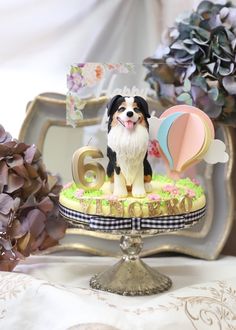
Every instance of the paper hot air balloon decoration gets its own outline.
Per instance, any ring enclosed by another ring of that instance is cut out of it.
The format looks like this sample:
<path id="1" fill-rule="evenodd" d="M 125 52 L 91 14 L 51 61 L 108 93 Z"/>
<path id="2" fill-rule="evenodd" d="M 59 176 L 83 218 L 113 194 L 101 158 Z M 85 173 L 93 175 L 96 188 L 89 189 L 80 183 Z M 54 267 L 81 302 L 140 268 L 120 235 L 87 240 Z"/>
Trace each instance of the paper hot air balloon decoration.
<path id="1" fill-rule="evenodd" d="M 160 153 L 165 162 L 169 172 L 169 175 L 173 178 L 179 178 L 180 173 L 204 159 L 209 163 L 212 164 L 219 162 L 226 162 L 228 159 L 228 155 L 225 151 L 225 146 L 223 142 L 215 139 L 214 127 L 209 117 L 204 112 L 197 108 L 186 105 L 178 105 L 170 108 L 161 115 L 159 119 L 155 117 L 151 117 L 150 122 L 150 132 L 154 134 L 159 144 Z"/>

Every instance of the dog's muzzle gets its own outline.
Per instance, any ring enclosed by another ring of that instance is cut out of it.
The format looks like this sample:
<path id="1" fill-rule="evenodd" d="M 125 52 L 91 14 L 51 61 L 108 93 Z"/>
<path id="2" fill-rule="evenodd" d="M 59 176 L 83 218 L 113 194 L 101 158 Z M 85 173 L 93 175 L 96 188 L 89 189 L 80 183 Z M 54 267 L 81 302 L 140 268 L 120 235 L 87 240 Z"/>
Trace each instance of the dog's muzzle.
<path id="1" fill-rule="evenodd" d="M 129 111 L 126 113 L 127 117 L 131 118 L 132 116 L 133 118 L 134 112 L 133 111 Z"/>

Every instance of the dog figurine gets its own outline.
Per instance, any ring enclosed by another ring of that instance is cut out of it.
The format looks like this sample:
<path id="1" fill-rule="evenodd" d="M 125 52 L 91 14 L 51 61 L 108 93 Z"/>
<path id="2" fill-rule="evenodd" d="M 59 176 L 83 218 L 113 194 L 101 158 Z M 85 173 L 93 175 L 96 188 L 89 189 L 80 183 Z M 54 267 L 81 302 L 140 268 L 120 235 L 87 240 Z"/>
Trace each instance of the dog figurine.
<path id="1" fill-rule="evenodd" d="M 125 197 L 128 195 L 128 191 L 131 191 L 133 197 L 145 197 L 146 192 L 151 192 L 152 169 L 147 159 L 147 152 L 149 140 L 149 125 L 147 120 L 150 116 L 148 110 L 148 104 L 142 97 L 138 96 L 131 97 L 127 96 L 115 95 L 108 104 L 107 112 L 108 116 L 108 141 L 107 154 L 109 161 L 107 168 L 107 175 L 114 183 L 113 195 L 120 197 Z"/>

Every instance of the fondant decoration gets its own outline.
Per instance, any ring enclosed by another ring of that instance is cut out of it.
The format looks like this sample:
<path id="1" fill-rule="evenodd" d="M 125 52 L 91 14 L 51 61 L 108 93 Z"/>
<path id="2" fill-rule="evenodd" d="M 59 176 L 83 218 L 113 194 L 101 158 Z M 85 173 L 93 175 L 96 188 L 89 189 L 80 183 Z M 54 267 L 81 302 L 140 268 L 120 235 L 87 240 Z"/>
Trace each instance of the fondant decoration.
<path id="1" fill-rule="evenodd" d="M 160 152 L 159 143 L 157 139 L 157 133 L 162 122 L 162 119 L 161 119 L 157 117 L 156 118 L 155 111 L 153 111 L 150 118 L 148 118 L 149 128 L 149 141 L 148 152 L 148 156 L 153 157 L 160 158 L 161 156 Z"/>
<path id="2" fill-rule="evenodd" d="M 65 188 L 61 191 L 60 203 L 69 208 L 73 208 L 73 205 L 76 206 L 76 210 L 83 213 L 94 215 L 99 215 L 108 217 L 125 218 L 139 218 L 137 217 L 148 218 L 184 214 L 195 211 L 204 207 L 205 205 L 205 199 L 202 187 L 196 184 L 188 178 L 179 180 L 175 182 L 167 177 L 158 175 L 152 181 L 153 192 L 149 194 L 144 198 L 135 198 L 131 195 L 125 198 L 120 198 L 116 196 L 109 194 L 109 187 L 110 183 L 107 180 L 99 190 L 91 189 L 86 191 L 82 189 L 75 184 Z"/>
<path id="3" fill-rule="evenodd" d="M 152 142 L 154 140 L 157 139 L 157 133 L 162 122 L 162 118 L 160 118 L 156 117 L 155 113 L 154 111 L 149 119 L 148 117 L 149 129 L 149 137 Z"/>
<path id="4" fill-rule="evenodd" d="M 168 163 L 172 163 L 172 156 L 170 153 L 169 147 L 168 144 L 168 137 L 169 131 L 172 125 L 176 118 L 178 118 L 182 114 L 177 112 L 171 115 L 164 120 L 162 122 L 159 128 L 157 138 L 158 141 L 163 154 L 164 154 L 167 159 Z"/>
<path id="5" fill-rule="evenodd" d="M 214 127 L 211 120 L 204 112 L 197 108 L 186 105 L 178 105 L 170 108 L 163 112 L 159 119 L 155 117 L 151 117 L 149 123 L 150 123 L 152 135 L 156 133 L 156 137 L 159 144 L 160 153 L 169 171 L 169 175 L 173 178 L 178 178 L 179 174 L 191 166 L 199 162 L 203 159 L 210 164 L 214 164 L 218 162 L 225 162 L 228 160 L 228 156 L 226 152 L 224 143 L 220 140 L 220 144 L 214 140 Z"/>
<path id="6" fill-rule="evenodd" d="M 170 168 L 180 172 L 190 163 L 191 165 L 191 160 L 198 155 L 202 148 L 204 144 L 205 138 L 205 127 L 204 123 L 201 118 L 193 114 L 184 113 L 175 120 L 171 126 L 169 131 L 168 138 L 168 148 L 171 155 Z"/>
<path id="7" fill-rule="evenodd" d="M 212 141 L 209 149 L 205 155 L 204 158 L 205 161 L 210 164 L 215 164 L 218 162 L 222 163 L 226 163 L 229 159 L 229 155 L 225 152 L 226 148 L 225 144 L 220 140 L 216 139 Z"/>
<path id="8" fill-rule="evenodd" d="M 152 157 L 159 158 L 161 157 L 159 149 L 159 144 L 157 140 L 155 139 L 156 140 L 151 140 L 149 141 L 148 152 L 148 156 Z"/>
<path id="9" fill-rule="evenodd" d="M 85 163 L 85 158 L 90 157 L 94 159 L 103 158 L 102 152 L 98 149 L 94 147 L 90 146 L 85 146 L 75 151 L 72 160 L 72 175 L 75 183 L 81 186 L 84 190 L 93 189 L 99 189 L 103 184 L 105 180 L 105 171 L 103 167 L 100 163 L 93 161 L 89 163 Z M 88 177 L 88 173 L 91 173 L 90 177 Z"/>
<path id="10" fill-rule="evenodd" d="M 107 109 L 108 119 L 108 146 L 107 153 L 109 160 L 107 168 L 107 174 L 113 184 L 113 194 L 114 198 L 127 197 L 130 191 L 133 198 L 144 198 L 147 193 L 154 193 L 150 183 L 152 178 L 152 170 L 147 159 L 147 155 L 149 140 L 148 128 L 150 127 L 152 136 L 156 132 L 156 136 L 152 143 L 159 151 L 168 168 L 169 176 L 176 181 L 181 173 L 189 167 L 197 163 L 203 159 L 210 164 L 228 161 L 228 155 L 225 151 L 225 146 L 223 142 L 219 140 L 214 140 L 214 128 L 212 123 L 208 116 L 203 112 L 195 107 L 184 105 L 176 106 L 172 107 L 164 112 L 159 119 L 154 116 L 150 117 L 147 103 L 143 98 L 138 96 L 132 97 L 124 97 L 120 95 L 116 95 L 110 102 Z M 88 146 L 79 149 L 73 154 L 72 170 L 73 178 L 78 187 L 74 195 L 80 198 L 84 196 L 84 192 L 93 189 L 94 191 L 103 186 L 105 179 L 105 171 L 102 165 L 97 162 L 89 162 L 85 161 L 85 157 L 99 158 L 103 158 L 102 152 L 96 148 Z M 171 195 L 178 194 L 178 187 L 171 191 Z M 194 192 L 190 191 L 185 195 L 189 197 L 194 197 Z M 97 209 L 103 208 L 97 204 L 99 199 L 96 200 Z M 137 202 L 132 208 L 137 210 Z M 153 197 L 156 193 L 148 195 Z M 112 204 L 116 203 L 113 199 Z"/>
<path id="11" fill-rule="evenodd" d="M 127 197 L 129 188 L 133 197 L 145 197 L 146 193 L 151 191 L 150 183 L 152 176 L 152 170 L 147 158 L 147 153 L 149 141 L 148 124 L 147 120 L 150 116 L 148 110 L 148 104 L 141 96 L 129 97 L 124 97 L 120 95 L 115 95 L 109 103 L 107 111 L 109 119 L 108 124 L 108 144 L 107 153 L 109 160 L 107 168 L 107 175 L 114 183 L 113 194 L 120 197 Z"/>
<path id="12" fill-rule="evenodd" d="M 193 113 L 201 117 L 204 122 L 206 122 L 211 132 L 212 136 L 213 139 L 215 135 L 214 127 L 212 122 L 210 118 L 206 114 L 206 113 L 199 109 L 195 107 L 182 104 L 184 105 L 178 105 L 171 107 L 163 112 L 160 117 L 161 119 L 166 117 L 170 115 L 171 114 L 178 112 Z"/>

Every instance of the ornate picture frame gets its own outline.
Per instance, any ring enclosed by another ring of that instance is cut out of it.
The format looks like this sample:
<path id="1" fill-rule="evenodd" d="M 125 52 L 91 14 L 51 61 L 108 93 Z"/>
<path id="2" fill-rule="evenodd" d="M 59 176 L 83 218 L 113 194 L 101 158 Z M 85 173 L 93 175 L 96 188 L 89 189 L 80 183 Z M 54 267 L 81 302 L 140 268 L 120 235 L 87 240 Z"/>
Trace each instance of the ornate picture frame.
<path id="1" fill-rule="evenodd" d="M 144 245 L 143 256 L 148 256 L 163 252 L 177 252 L 205 259 L 215 259 L 221 251 L 229 235 L 233 221 L 234 207 L 233 190 L 231 177 L 234 167 L 234 142 L 232 129 L 222 125 L 217 125 L 216 132 L 217 136 L 225 142 L 228 152 L 232 156 L 227 164 L 207 165 L 200 169 L 203 173 L 208 205 L 206 216 L 198 225 L 191 229 L 181 231 L 176 233 L 162 234 L 157 237 L 144 237 Z M 65 115 L 66 109 L 66 102 L 65 95 L 53 93 L 45 93 L 39 95 L 28 105 L 26 117 L 23 123 L 19 136 L 19 140 L 36 144 L 43 155 L 44 160 L 48 169 L 55 173 L 61 168 L 70 171 L 70 164 L 71 158 L 67 155 L 73 153 L 74 149 L 84 144 L 86 137 L 89 141 L 91 133 L 99 137 L 93 136 L 95 143 L 101 144 L 100 130 L 98 130 L 107 101 L 104 95 L 96 99 L 88 99 L 84 111 L 85 116 L 76 129 L 66 125 Z M 120 239 L 117 236 L 74 228 L 68 228 L 66 235 L 58 246 L 48 249 L 46 253 L 74 252 L 105 256 L 115 256 L 119 254 L 118 245 L 113 241 Z M 160 112 L 160 107 L 157 101 L 151 99 L 147 101 L 151 108 Z M 83 141 L 77 141 L 73 146 L 67 141 L 72 141 L 76 135 L 83 136 Z M 68 180 L 68 173 L 65 173 L 65 180 Z M 67 144 L 67 148 L 63 147 L 62 142 Z"/>

